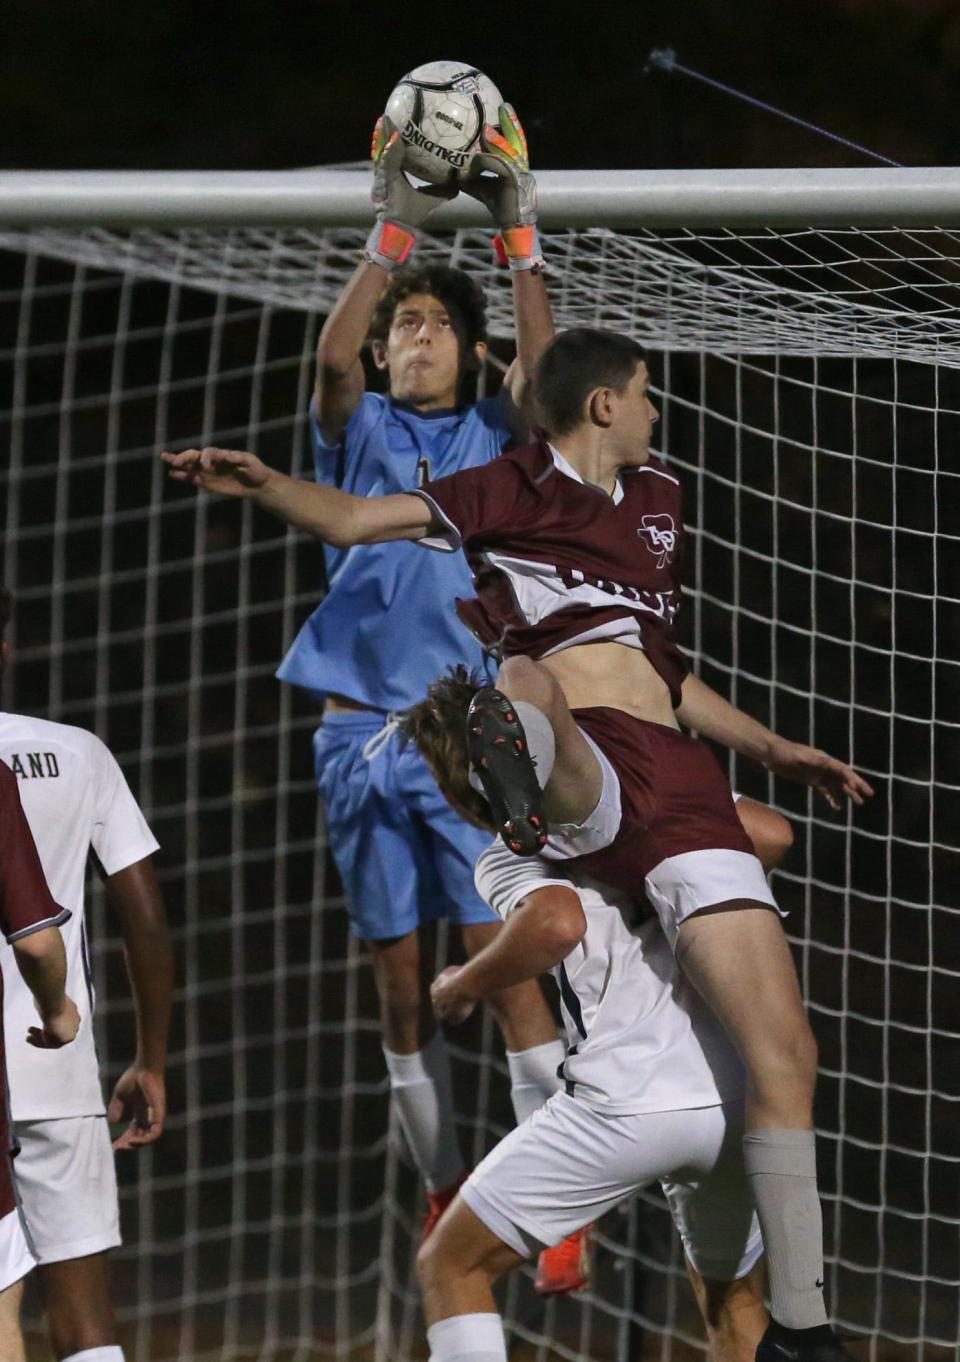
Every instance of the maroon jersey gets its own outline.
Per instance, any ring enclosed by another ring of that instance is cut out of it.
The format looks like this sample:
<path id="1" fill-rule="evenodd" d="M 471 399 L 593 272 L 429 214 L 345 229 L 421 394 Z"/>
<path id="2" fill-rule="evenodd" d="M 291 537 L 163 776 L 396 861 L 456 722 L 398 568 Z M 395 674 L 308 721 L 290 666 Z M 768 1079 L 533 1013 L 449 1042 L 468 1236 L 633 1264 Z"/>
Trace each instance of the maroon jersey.
<path id="1" fill-rule="evenodd" d="M 559 453 L 546 443 L 534 443 L 490 462 L 428 483 L 417 493 L 428 503 L 445 533 L 418 541 L 423 547 L 465 552 L 474 575 L 477 599 L 456 602 L 459 615 L 484 645 L 500 656 L 522 654 L 538 659 L 590 641 L 613 641 L 642 649 L 669 688 L 675 706 L 688 668 L 674 638 L 673 624 L 680 602 L 678 567 L 684 537 L 679 482 L 655 457 L 641 467 L 622 471 L 613 497 L 584 481 Z"/>
<path id="2" fill-rule="evenodd" d="M 54 901 L 47 886 L 29 826 L 21 806 L 16 778 L 4 763 L 0 761 L 0 929 L 9 943 L 48 926 L 59 925 L 71 916 Z M 0 1218 L 16 1207 L 7 1154 L 11 1147 L 2 1030 L 0 1025 L 0 1151 Z M 2 978 L 0 978 L 0 1017 L 2 1017 Z"/>

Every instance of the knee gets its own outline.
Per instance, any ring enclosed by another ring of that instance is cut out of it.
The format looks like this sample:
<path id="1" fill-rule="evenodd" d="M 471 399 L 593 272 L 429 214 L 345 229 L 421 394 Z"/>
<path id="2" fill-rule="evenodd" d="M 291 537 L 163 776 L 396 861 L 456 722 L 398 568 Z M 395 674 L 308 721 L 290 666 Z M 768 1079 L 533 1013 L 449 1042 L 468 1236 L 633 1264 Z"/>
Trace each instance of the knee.
<path id="1" fill-rule="evenodd" d="M 380 992 L 380 1005 L 384 1039 L 387 1049 L 399 1053 L 414 1053 L 430 1037 L 425 1031 L 426 1020 L 419 996 L 419 989 L 415 984 L 409 993 L 398 987 L 382 988 Z"/>
<path id="2" fill-rule="evenodd" d="M 792 847 L 795 839 L 792 826 L 788 820 L 771 809 L 759 835 L 756 850 L 764 870 L 768 873 L 778 867 Z"/>
<path id="3" fill-rule="evenodd" d="M 446 1244 L 447 1237 L 444 1233 L 442 1227 L 438 1225 L 431 1235 L 420 1245 L 416 1260 L 416 1273 L 421 1292 L 425 1295 L 435 1291 L 446 1282 L 457 1276 L 456 1256 L 452 1245 Z"/>
<path id="4" fill-rule="evenodd" d="M 764 1054 L 763 1061 L 755 1075 L 764 1087 L 785 1094 L 789 1092 L 806 1096 L 812 1099 L 817 1077 L 818 1051 L 817 1043 L 806 1017 L 801 1014 L 793 1028 L 785 1028 L 780 1034 L 770 1038 Z"/>
<path id="5" fill-rule="evenodd" d="M 505 660 L 498 671 L 497 687 L 514 700 L 526 700 L 547 713 L 559 689 L 550 673 L 540 664 L 525 656 L 517 656 Z"/>
<path id="6" fill-rule="evenodd" d="M 66 1312 L 48 1311 L 48 1329 L 51 1348 L 57 1358 L 64 1358 L 90 1350 L 115 1346 L 118 1341 L 112 1319 L 91 1317 L 81 1312 Z"/>

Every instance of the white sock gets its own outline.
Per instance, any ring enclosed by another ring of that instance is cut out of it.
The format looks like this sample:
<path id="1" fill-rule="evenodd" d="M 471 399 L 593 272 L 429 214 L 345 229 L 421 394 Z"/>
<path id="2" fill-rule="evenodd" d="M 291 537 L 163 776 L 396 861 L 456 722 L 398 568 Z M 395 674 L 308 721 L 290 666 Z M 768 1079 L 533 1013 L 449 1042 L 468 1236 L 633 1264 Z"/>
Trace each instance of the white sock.
<path id="1" fill-rule="evenodd" d="M 544 713 L 531 703 L 520 700 L 512 702 L 525 733 L 528 750 L 535 766 L 537 778 L 541 788 L 545 788 L 553 769 L 555 758 L 555 736 L 551 725 Z"/>
<path id="2" fill-rule="evenodd" d="M 442 1034 L 437 1031 L 423 1049 L 410 1055 L 395 1054 L 384 1048 L 392 1095 L 413 1158 L 430 1192 L 445 1190 L 457 1182 L 465 1170 L 455 1130 L 451 1075 L 448 1055 Z"/>
<path id="3" fill-rule="evenodd" d="M 84 1350 L 70 1355 L 62 1360 L 62 1362 L 124 1362 L 124 1353 L 121 1347 L 114 1345 Z"/>
<path id="4" fill-rule="evenodd" d="M 508 1362 L 501 1317 L 495 1313 L 476 1313 L 451 1317 L 430 1326 L 427 1331 L 427 1338 L 430 1349 L 430 1362 Z"/>
<path id="5" fill-rule="evenodd" d="M 743 1142 L 745 1164 L 754 1195 L 764 1241 L 772 1316 L 787 1328 L 802 1329 L 828 1323 L 823 1294 L 823 1246 L 822 1211 L 818 1195 L 814 1133 L 806 1130 L 767 1129 L 746 1133 Z"/>
<path id="6" fill-rule="evenodd" d="M 507 1051 L 507 1060 L 511 1082 L 511 1099 L 517 1124 L 520 1124 L 562 1087 L 562 1081 L 558 1076 L 557 1070 L 565 1059 L 566 1049 L 562 1041 L 558 1038 L 518 1052 Z"/>

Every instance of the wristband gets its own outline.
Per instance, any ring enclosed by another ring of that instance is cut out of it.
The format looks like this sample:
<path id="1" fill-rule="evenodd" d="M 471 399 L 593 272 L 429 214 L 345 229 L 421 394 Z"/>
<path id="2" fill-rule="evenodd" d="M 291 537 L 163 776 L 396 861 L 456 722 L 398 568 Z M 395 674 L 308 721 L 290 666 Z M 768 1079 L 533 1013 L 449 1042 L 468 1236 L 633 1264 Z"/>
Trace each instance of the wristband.
<path id="1" fill-rule="evenodd" d="M 505 228 L 493 239 L 494 249 L 501 264 L 507 264 L 512 271 L 532 270 L 537 273 L 544 271 L 545 265 L 536 228 L 533 224 L 513 226 Z"/>
<path id="2" fill-rule="evenodd" d="M 376 263 L 389 272 L 406 261 L 416 240 L 416 233 L 411 229 L 391 221 L 378 221 L 374 226 L 367 240 L 364 250 L 364 258 L 371 263 Z"/>

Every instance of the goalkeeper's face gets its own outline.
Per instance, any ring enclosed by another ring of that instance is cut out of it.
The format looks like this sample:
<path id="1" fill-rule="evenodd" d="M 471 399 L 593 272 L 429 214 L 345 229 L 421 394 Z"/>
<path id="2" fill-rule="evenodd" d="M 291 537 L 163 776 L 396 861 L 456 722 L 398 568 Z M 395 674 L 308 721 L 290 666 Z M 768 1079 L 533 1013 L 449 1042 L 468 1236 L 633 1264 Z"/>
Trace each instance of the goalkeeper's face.
<path id="1" fill-rule="evenodd" d="M 374 357 L 379 367 L 388 371 L 391 396 L 398 400 L 407 401 L 424 410 L 455 406 L 468 354 L 459 321 L 442 301 L 428 294 L 413 294 L 398 302 L 386 341 L 375 346 Z M 484 348 L 481 344 L 475 347 L 477 361 L 481 360 Z"/>

